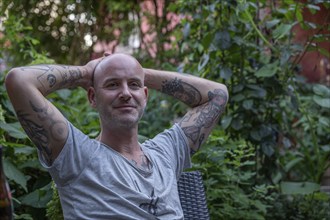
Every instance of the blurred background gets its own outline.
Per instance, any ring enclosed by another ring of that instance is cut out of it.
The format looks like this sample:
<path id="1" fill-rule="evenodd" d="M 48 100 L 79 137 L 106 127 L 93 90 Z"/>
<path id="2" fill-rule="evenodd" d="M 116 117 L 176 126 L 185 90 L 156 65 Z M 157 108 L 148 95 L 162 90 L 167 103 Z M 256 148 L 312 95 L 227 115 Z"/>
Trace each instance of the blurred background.
<path id="1" fill-rule="evenodd" d="M 211 219 L 330 219 L 330 213 L 330 87 L 330 3 L 326 0 L 277 1 L 269 0 L 130 0 L 123 1 L 107 0 L 35 0 L 17 1 L 0 0 L 0 144 L 4 146 L 4 161 L 5 171 L 11 187 L 15 209 L 15 219 L 61 219 L 61 210 L 56 189 L 48 173 L 40 166 L 35 148 L 18 123 L 3 84 L 6 74 L 12 67 L 34 64 L 56 64 L 84 65 L 90 60 L 102 56 L 105 51 L 129 53 L 137 58 L 144 67 L 177 71 L 199 76 L 223 83 L 228 86 L 230 99 L 225 113 L 207 142 L 193 158 L 194 169 L 202 171 Z M 62 90 L 48 97 L 72 123 L 91 137 L 97 136 L 99 128 L 97 112 L 90 108 L 83 89 Z M 168 127 L 185 114 L 186 106 L 158 93 L 151 92 L 146 112 L 140 124 L 140 138 L 149 138 Z"/>

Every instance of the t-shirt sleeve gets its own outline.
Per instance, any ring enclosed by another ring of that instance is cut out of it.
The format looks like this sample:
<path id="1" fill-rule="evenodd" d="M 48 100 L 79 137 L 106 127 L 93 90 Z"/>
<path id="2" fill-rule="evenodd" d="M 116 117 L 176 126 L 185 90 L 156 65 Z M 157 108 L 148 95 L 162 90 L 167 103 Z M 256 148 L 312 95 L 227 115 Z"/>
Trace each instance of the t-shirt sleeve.
<path id="1" fill-rule="evenodd" d="M 68 137 L 64 146 L 62 150 L 51 166 L 48 166 L 43 158 L 42 153 L 38 152 L 41 163 L 49 172 L 57 185 L 62 186 L 69 184 L 77 178 L 84 169 L 86 165 L 92 157 L 98 148 L 100 144 L 95 140 L 90 138 L 75 127 L 69 122 L 67 122 L 69 128 L 69 132 Z"/>
<path id="2" fill-rule="evenodd" d="M 191 167 L 190 149 L 187 138 L 179 125 L 175 124 L 169 129 L 167 129 L 153 138 L 145 142 L 144 145 L 149 147 L 159 153 L 159 155 L 168 161 L 173 168 L 178 179 L 180 175 L 183 170 Z"/>

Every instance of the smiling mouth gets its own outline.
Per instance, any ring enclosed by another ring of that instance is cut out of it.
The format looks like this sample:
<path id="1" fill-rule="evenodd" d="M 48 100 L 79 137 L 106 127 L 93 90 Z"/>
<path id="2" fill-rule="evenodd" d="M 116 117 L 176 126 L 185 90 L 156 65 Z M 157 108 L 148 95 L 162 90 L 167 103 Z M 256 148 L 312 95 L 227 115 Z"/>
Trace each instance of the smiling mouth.
<path id="1" fill-rule="evenodd" d="M 134 109 L 137 107 L 129 105 L 125 105 L 123 106 L 119 106 L 113 107 L 116 109 Z"/>

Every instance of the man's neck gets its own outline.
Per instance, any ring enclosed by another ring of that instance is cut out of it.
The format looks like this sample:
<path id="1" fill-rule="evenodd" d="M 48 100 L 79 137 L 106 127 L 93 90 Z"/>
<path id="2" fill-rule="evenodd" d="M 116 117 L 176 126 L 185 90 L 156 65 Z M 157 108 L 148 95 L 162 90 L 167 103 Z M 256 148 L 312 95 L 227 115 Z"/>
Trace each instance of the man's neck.
<path id="1" fill-rule="evenodd" d="M 98 140 L 103 143 L 110 147 L 132 162 L 137 166 L 141 168 L 147 170 L 151 168 L 149 166 L 150 162 L 142 150 L 138 141 L 138 134 L 137 129 L 119 129 L 115 129 L 117 130 L 109 129 L 105 133 L 103 129 L 98 139 Z"/>
<path id="2" fill-rule="evenodd" d="M 107 145 L 122 154 L 133 154 L 137 151 L 140 151 L 140 146 L 138 140 L 138 135 L 137 128 L 115 128 L 111 129 L 107 128 L 109 129 L 102 129 L 101 133 L 98 139 L 101 142 Z"/>

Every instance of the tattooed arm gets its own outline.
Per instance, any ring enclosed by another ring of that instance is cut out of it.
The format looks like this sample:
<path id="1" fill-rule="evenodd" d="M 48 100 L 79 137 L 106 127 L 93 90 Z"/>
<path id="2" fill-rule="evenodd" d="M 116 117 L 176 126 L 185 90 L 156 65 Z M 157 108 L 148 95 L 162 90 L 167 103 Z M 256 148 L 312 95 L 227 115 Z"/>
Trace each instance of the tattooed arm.
<path id="1" fill-rule="evenodd" d="M 148 69 L 144 69 L 145 74 L 145 85 L 151 89 L 155 89 L 176 98 L 191 107 L 191 108 L 180 121 L 179 124 L 188 138 L 192 153 L 198 150 L 202 144 L 207 138 L 223 112 L 227 103 L 228 97 L 227 89 L 225 85 L 201 78 L 190 75 L 175 73 L 176 72 L 163 71 Z"/>
<path id="2" fill-rule="evenodd" d="M 68 129 L 65 118 L 56 107 L 44 97 L 58 89 L 69 88 L 82 87 L 86 89 L 92 85 L 92 75 L 96 64 L 99 60 L 94 60 L 83 66 L 46 65 L 40 65 L 20 67 L 12 69 L 7 76 L 5 82 L 9 97 L 17 114 L 19 120 L 26 133 L 38 148 L 50 166 L 62 149 L 67 138 L 68 133 Z"/>

